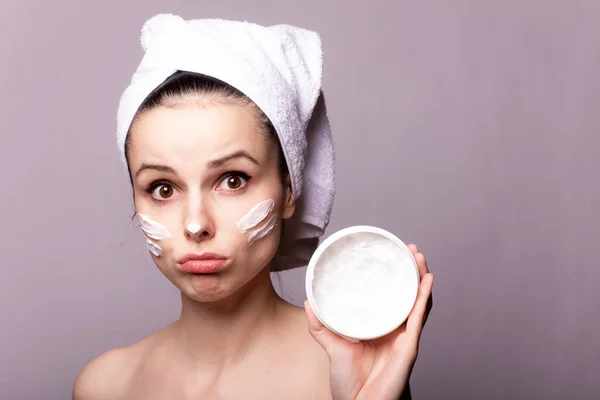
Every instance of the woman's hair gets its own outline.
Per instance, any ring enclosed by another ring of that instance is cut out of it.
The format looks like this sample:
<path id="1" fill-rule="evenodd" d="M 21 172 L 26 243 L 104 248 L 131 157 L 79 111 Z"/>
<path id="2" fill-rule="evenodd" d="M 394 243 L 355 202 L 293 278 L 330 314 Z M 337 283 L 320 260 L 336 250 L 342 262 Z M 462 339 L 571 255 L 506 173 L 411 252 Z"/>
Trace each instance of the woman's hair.
<path id="1" fill-rule="evenodd" d="M 281 145 L 276 130 L 271 122 L 261 109 L 252 102 L 249 98 L 236 88 L 218 79 L 202 74 L 184 71 L 178 71 L 172 75 L 150 93 L 141 105 L 135 115 L 133 121 L 145 113 L 159 107 L 168 107 L 196 98 L 206 101 L 219 102 L 227 102 L 249 106 L 255 112 L 261 133 L 263 133 L 266 139 L 275 143 L 277 147 L 277 153 L 279 164 L 279 170 L 282 183 L 284 183 L 289 173 Z M 133 188 L 132 174 L 129 165 L 130 133 L 131 127 L 125 140 L 125 158 L 127 162 L 130 182 Z"/>

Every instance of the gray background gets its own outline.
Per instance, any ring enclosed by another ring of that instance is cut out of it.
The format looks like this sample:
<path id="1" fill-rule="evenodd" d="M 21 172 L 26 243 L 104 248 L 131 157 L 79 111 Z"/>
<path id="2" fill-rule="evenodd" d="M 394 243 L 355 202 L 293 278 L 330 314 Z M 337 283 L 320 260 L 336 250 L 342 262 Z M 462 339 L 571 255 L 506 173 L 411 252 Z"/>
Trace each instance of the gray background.
<path id="1" fill-rule="evenodd" d="M 350 225 L 370 224 L 393 230 L 402 240 L 419 244 L 436 274 L 435 306 L 425 332 L 412 383 L 415 399 L 598 399 L 600 367 L 599 327 L 600 273 L 596 254 L 600 233 L 598 173 L 600 144 L 600 2 L 596 1 L 307 1 L 83 1 L 1 0 L 0 5 L 0 167 L 2 174 L 0 205 L 0 237 L 2 272 L 0 284 L 0 399 L 67 399 L 77 372 L 91 358 L 108 349 L 136 341 L 178 317 L 179 294 L 155 268 L 131 219 L 133 207 L 114 139 L 117 102 L 142 54 L 138 38 L 143 20 L 158 12 L 178 13 L 187 18 L 214 17 L 248 20 L 264 24 L 289 23 L 316 30 L 323 36 L 325 56 L 325 88 L 337 149 L 338 191 L 329 233 Z M 283 275 L 283 293 L 295 303 L 302 302 L 304 269 Z"/>

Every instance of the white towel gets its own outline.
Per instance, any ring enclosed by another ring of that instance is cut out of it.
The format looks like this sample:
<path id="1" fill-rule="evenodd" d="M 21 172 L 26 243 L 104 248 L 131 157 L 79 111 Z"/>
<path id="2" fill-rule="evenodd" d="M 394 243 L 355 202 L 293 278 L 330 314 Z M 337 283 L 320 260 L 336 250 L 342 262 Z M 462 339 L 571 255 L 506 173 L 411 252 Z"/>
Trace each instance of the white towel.
<path id="1" fill-rule="evenodd" d="M 253 23 L 212 19 L 186 20 L 172 14 L 161 14 L 149 19 L 142 28 L 141 40 L 145 55 L 120 101 L 117 119 L 117 139 L 123 161 L 126 135 L 138 108 L 150 93 L 171 75 L 179 70 L 199 73 L 220 79 L 244 93 L 263 111 L 273 124 L 279 136 L 290 173 L 293 193 L 296 200 L 296 210 L 292 219 L 284 221 L 284 236 L 271 270 L 282 270 L 306 265 L 329 222 L 335 191 L 333 144 L 322 89 L 322 48 L 318 33 L 287 25 L 265 27 Z"/>

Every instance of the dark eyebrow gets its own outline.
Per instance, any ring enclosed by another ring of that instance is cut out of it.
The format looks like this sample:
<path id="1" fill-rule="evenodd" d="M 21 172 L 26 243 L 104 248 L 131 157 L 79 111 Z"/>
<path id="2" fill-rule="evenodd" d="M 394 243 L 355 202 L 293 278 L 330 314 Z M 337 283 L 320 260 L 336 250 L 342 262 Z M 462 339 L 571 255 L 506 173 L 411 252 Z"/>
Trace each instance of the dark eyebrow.
<path id="1" fill-rule="evenodd" d="M 164 165 L 160 165 L 152 164 L 142 163 L 141 167 L 138 170 L 135 175 L 136 179 L 139 176 L 142 171 L 147 170 L 155 170 L 161 172 L 172 174 L 175 174 L 175 171 L 170 167 Z"/>
<path id="2" fill-rule="evenodd" d="M 220 167 L 230 161 L 237 158 L 245 158 L 258 166 L 260 166 L 259 162 L 247 152 L 243 150 L 241 150 L 233 153 L 224 157 L 207 162 L 207 168 L 212 169 Z"/>

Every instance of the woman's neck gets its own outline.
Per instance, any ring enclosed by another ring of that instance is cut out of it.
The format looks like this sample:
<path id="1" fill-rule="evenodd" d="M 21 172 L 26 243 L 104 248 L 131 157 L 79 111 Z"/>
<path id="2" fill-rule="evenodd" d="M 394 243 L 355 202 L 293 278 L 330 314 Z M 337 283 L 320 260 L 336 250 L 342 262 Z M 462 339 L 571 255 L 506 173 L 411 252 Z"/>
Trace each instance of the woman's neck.
<path id="1" fill-rule="evenodd" d="M 195 365 L 209 365 L 220 369 L 239 360 L 252 351 L 277 330 L 278 322 L 285 311 L 287 304 L 278 296 L 273 287 L 270 278 L 268 266 L 232 296 L 226 299 L 212 303 L 199 303 L 182 295 L 182 311 L 179 320 L 173 324 L 175 341 L 174 346 L 179 350 L 184 362 L 189 362 Z"/>

